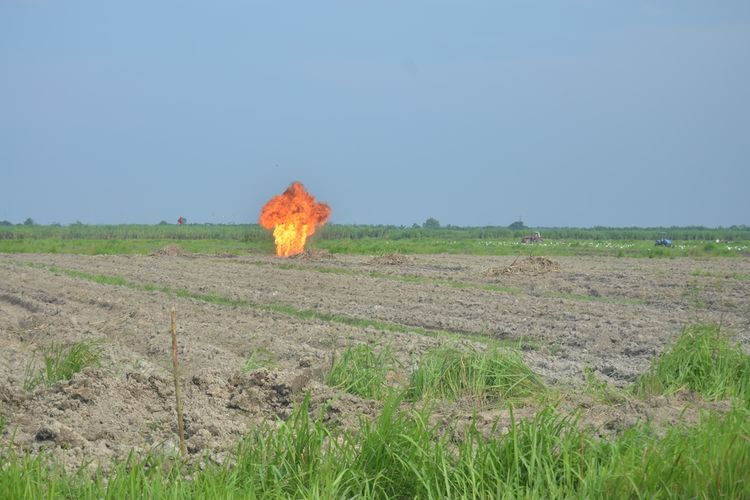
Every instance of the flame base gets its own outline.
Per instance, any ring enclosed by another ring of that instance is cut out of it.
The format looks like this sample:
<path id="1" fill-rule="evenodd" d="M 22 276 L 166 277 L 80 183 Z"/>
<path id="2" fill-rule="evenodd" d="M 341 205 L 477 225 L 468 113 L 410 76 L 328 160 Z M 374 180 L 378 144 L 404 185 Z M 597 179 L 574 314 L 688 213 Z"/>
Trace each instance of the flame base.
<path id="1" fill-rule="evenodd" d="M 287 257 L 304 252 L 304 248 L 309 232 L 309 226 L 306 224 L 285 223 L 276 225 L 273 232 L 275 243 L 276 255 L 282 257 Z"/>

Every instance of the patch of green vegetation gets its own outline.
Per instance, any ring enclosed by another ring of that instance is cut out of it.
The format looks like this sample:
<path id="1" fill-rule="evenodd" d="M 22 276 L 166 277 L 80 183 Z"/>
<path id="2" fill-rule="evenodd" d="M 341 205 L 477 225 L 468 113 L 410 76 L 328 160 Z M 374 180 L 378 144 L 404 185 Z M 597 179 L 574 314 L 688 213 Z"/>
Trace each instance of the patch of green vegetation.
<path id="1" fill-rule="evenodd" d="M 613 405 L 622 403 L 626 400 L 626 396 L 624 392 L 618 389 L 599 377 L 590 366 L 584 367 L 584 374 L 586 385 L 586 392 L 604 404 Z"/>
<path id="2" fill-rule="evenodd" d="M 25 238 L 21 239 L 0 239 L 0 253 L 39 253 L 97 255 L 115 255 L 136 254 L 147 255 L 169 245 L 175 244 L 175 240 L 169 239 L 62 239 L 58 238 L 42 239 Z M 273 242 L 251 242 L 231 240 L 189 240 L 179 239 L 179 245 L 188 252 L 193 253 L 210 254 L 227 253 L 236 255 L 261 252 L 266 253 L 273 253 Z"/>
<path id="3" fill-rule="evenodd" d="M 386 394 L 388 387 L 387 379 L 388 373 L 394 369 L 396 361 L 391 350 L 387 347 L 382 348 L 379 352 L 375 352 L 372 347 L 366 344 L 361 344 L 356 346 L 349 347 L 338 357 L 334 358 L 331 369 L 326 378 L 326 383 L 332 387 L 337 387 L 349 393 L 372 399 L 382 399 Z"/>
<path id="4" fill-rule="evenodd" d="M 98 366 L 100 361 L 100 346 L 98 342 L 90 341 L 81 341 L 66 347 L 61 344 L 53 342 L 44 348 L 42 352 L 43 367 L 35 373 L 35 359 L 31 360 L 27 366 L 23 385 L 25 390 L 31 391 L 41 384 L 52 385 L 60 381 L 71 379 L 73 375 L 79 372 L 84 368 L 90 366 Z"/>
<path id="5" fill-rule="evenodd" d="M 360 226 L 327 224 L 316 235 L 309 245 L 336 253 L 365 254 L 373 255 L 395 252 L 413 254 L 429 254 L 440 253 L 486 255 L 604 255 L 623 257 L 654 257 L 671 258 L 685 256 L 740 256 L 747 253 L 750 246 L 750 229 L 741 226 L 721 229 L 700 228 L 538 228 L 545 238 L 543 242 L 531 245 L 520 243 L 521 237 L 529 233 L 533 228 L 515 230 L 504 227 L 466 227 L 414 228 L 390 226 Z M 99 225 L 72 224 L 68 226 L 20 225 L 0 225 L 0 252 L 17 253 L 23 252 L 46 253 L 103 254 L 149 253 L 178 240 L 185 250 L 195 253 L 221 253 L 244 254 L 252 252 L 273 253 L 273 239 L 270 233 L 256 224 L 221 225 L 217 224 Z M 676 242 L 673 248 L 654 247 L 654 241 L 665 229 Z M 717 239 L 728 243 L 715 243 Z"/>
<path id="6" fill-rule="evenodd" d="M 124 278 L 119 276 L 115 276 L 109 275 L 88 273 L 74 270 L 65 269 L 55 266 L 51 266 L 47 269 L 55 273 L 64 274 L 71 277 L 78 278 L 105 285 L 110 285 L 132 287 L 134 286 Z"/>
<path id="7" fill-rule="evenodd" d="M 271 368 L 277 365 L 278 361 L 276 355 L 266 348 L 261 347 L 251 351 L 248 356 L 243 367 L 243 372 L 250 372 L 262 368 Z"/>
<path id="8" fill-rule="evenodd" d="M 400 410 L 401 399 L 389 396 L 379 417 L 372 421 L 364 419 L 355 431 L 333 430 L 324 423 L 324 415 L 312 418 L 307 397 L 287 421 L 254 428 L 222 465 L 207 460 L 188 465 L 154 454 L 141 457 L 135 454 L 108 470 L 68 472 L 46 455 L 17 454 L 11 447 L 0 450 L 0 492 L 4 498 L 171 498 L 534 498 L 750 498 L 750 481 L 746 478 L 750 465 L 750 412 L 740 406 L 723 415 L 705 415 L 696 427 L 677 426 L 661 436 L 645 425 L 635 426 L 612 440 L 605 440 L 577 424 L 576 419 L 548 407 L 529 420 L 513 419 L 505 435 L 492 431 L 488 438 L 476 425 L 461 433 L 432 424 L 427 411 Z"/>
<path id="9" fill-rule="evenodd" d="M 719 400 L 729 398 L 738 398 L 750 403 L 750 356 L 746 355 L 741 346 L 735 343 L 714 324 L 700 324 L 686 327 L 673 346 L 664 351 L 654 362 L 648 372 L 639 377 L 632 389 L 636 395 L 669 394 L 682 390 L 689 390 L 700 394 L 708 400 Z"/>
<path id="10" fill-rule="evenodd" d="M 417 369 L 412 373 L 408 396 L 412 399 L 426 398 L 431 399 L 435 398 L 453 400 L 467 396 L 480 401 L 495 400 L 513 400 L 541 394 L 547 391 L 544 383 L 525 363 L 519 352 L 511 349 L 493 348 L 482 351 L 458 344 L 446 344 L 427 353 L 420 361 Z"/>
<path id="11" fill-rule="evenodd" d="M 747 252 L 750 247 L 746 238 L 731 245 L 716 246 L 706 249 L 702 241 L 696 240 L 681 241 L 672 248 L 655 247 L 653 240 L 619 239 L 589 239 L 585 232 L 581 233 L 560 231 L 560 239 L 549 237 L 543 242 L 531 245 L 519 243 L 519 239 L 506 237 L 496 239 L 438 238 L 426 233 L 421 238 L 405 239 L 381 239 L 373 238 L 325 240 L 316 241 L 316 247 L 335 253 L 377 255 L 387 253 L 416 254 L 435 254 L 506 255 L 587 256 L 608 256 L 619 257 L 654 258 L 740 256 Z M 573 239 L 581 236 L 585 239 Z"/>

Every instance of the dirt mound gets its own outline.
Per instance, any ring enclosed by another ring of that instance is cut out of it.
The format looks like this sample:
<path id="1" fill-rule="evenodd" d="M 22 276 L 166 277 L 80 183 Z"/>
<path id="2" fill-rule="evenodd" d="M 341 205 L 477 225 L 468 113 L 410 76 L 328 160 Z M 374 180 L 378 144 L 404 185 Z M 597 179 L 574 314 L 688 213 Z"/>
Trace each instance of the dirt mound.
<path id="1" fill-rule="evenodd" d="M 335 258 L 328 250 L 324 249 L 308 249 L 301 253 L 294 255 L 289 256 L 290 259 L 305 260 L 315 261 L 316 260 L 329 260 Z"/>
<path id="2" fill-rule="evenodd" d="M 189 256 L 192 254 L 178 245 L 171 244 L 154 251 L 149 254 L 151 256 Z"/>
<path id="3" fill-rule="evenodd" d="M 503 267 L 494 267 L 488 268 L 485 272 L 485 276 L 494 277 L 503 275 L 522 274 L 540 274 L 550 272 L 560 272 L 560 266 L 557 262 L 545 257 L 530 256 L 519 261 L 517 258 L 511 265 Z"/>
<path id="4" fill-rule="evenodd" d="M 374 265 L 402 265 L 408 263 L 409 259 L 405 256 L 397 253 L 390 253 L 374 257 L 367 264 Z"/>
<path id="5" fill-rule="evenodd" d="M 227 259 L 231 259 L 239 257 L 235 254 L 234 254 L 227 252 L 221 252 L 214 254 L 214 257 L 218 258 Z"/>
<path id="6" fill-rule="evenodd" d="M 175 455 L 178 445 L 174 412 L 174 387 L 171 378 L 165 374 L 132 372 L 117 376 L 103 369 L 87 368 L 74 376 L 72 380 L 41 388 L 29 395 L 0 384 L 0 401 L 13 421 L 14 447 L 31 451 L 44 451 L 54 454 L 68 466 L 75 468 L 90 460 L 95 464 L 106 466 L 114 459 L 125 459 L 132 449 L 141 452 L 156 450 Z M 214 370 L 206 370 L 183 379 L 185 433 L 188 452 L 196 457 L 206 453 L 219 460 L 231 451 L 243 434 L 260 423 L 288 418 L 306 393 L 310 394 L 310 413 L 315 419 L 323 411 L 326 420 L 347 427 L 357 426 L 359 415 L 375 415 L 375 403 L 350 395 L 343 395 L 318 381 L 314 368 L 276 371 L 260 369 L 250 373 L 224 373 Z"/>

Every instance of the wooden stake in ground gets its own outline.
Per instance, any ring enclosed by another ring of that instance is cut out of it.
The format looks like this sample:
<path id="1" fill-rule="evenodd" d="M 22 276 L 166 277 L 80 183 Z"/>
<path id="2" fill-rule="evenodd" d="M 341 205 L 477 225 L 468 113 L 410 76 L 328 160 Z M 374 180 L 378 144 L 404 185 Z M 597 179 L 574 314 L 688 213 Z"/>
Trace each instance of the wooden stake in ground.
<path id="1" fill-rule="evenodd" d="M 182 402 L 178 372 L 177 347 L 176 324 L 176 310 L 172 306 L 171 313 L 172 337 L 172 349 L 173 375 L 175 387 L 176 407 L 179 442 L 180 450 L 182 457 L 186 456 L 186 448 L 184 434 L 184 426 Z"/>

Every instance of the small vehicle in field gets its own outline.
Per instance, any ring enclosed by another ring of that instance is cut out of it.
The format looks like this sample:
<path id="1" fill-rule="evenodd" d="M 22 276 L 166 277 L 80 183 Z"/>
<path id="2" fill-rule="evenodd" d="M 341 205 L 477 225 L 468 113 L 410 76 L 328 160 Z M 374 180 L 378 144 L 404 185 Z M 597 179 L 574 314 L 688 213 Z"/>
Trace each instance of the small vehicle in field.
<path id="1" fill-rule="evenodd" d="M 522 237 L 521 243 L 533 243 L 542 242 L 543 240 L 539 232 L 536 232 L 532 235 L 526 235 Z"/>
<path id="2" fill-rule="evenodd" d="M 663 232 L 659 234 L 659 238 L 655 241 L 655 246 L 673 247 L 673 243 L 671 239 L 667 238 L 667 234 Z"/>

